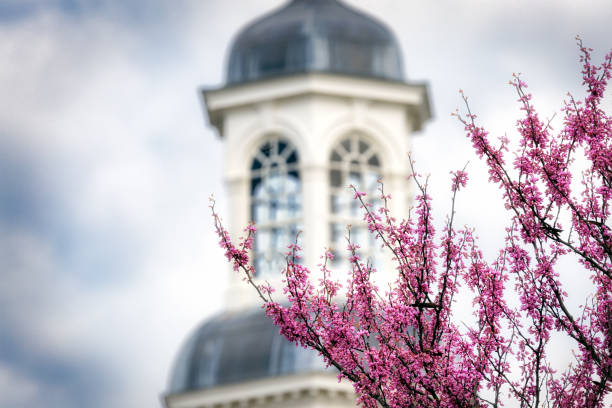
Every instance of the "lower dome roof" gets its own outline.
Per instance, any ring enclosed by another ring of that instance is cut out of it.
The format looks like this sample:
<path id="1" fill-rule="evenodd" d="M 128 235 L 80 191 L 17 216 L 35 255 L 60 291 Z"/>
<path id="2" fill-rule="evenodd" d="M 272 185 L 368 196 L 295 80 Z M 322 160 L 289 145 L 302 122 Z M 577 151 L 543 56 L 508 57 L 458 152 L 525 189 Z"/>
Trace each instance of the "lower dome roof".
<path id="1" fill-rule="evenodd" d="M 224 312 L 204 321 L 187 340 L 180 351 L 174 365 L 170 379 L 168 392 L 172 394 L 269 377 L 315 371 L 325 371 L 325 365 L 316 351 L 306 349 L 291 343 L 279 334 L 279 330 L 260 308 L 237 312 Z"/>

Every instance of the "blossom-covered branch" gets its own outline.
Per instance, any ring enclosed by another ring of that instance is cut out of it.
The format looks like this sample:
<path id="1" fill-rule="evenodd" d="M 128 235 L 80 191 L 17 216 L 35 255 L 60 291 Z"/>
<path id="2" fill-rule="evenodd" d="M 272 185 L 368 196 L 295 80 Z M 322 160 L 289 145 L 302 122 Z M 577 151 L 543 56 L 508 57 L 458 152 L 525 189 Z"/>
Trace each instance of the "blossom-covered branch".
<path id="1" fill-rule="evenodd" d="M 494 259 L 486 260 L 476 241 L 473 229 L 455 227 L 455 200 L 469 178 L 464 168 L 451 175 L 451 211 L 441 231 L 435 231 L 427 179 L 418 174 L 411 160 L 413 178 L 417 193 L 407 219 L 397 221 L 388 208 L 389 197 L 380 182 L 378 209 L 371 204 L 367 195 L 351 185 L 369 231 L 390 255 L 396 275 L 389 288 L 379 289 L 372 278 L 378 273 L 372 264 L 361 259 L 359 244 L 347 229 L 348 279 L 342 283 L 327 266 L 334 257 L 329 250 L 323 253 L 318 282 L 312 277 L 310 268 L 300 262 L 301 249 L 297 241 L 289 245 L 283 275 L 286 283 L 280 298 L 275 298 L 271 285 L 257 281 L 249 257 L 256 228 L 250 224 L 238 244 L 233 244 L 211 205 L 220 243 L 233 266 L 258 293 L 268 314 L 286 338 L 319 352 L 327 364 L 336 368 L 340 377 L 351 381 L 364 407 L 500 407 L 512 399 L 522 407 L 603 407 L 612 381 L 612 231 L 610 225 L 610 197 L 612 193 L 612 119 L 599 107 L 611 72 L 612 53 L 608 54 L 601 65 L 591 64 L 591 51 L 578 40 L 583 67 L 582 76 L 587 95 L 581 101 L 569 96 L 563 107 L 563 127 L 555 134 L 550 121 L 543 121 L 536 112 L 526 84 L 517 73 L 511 82 L 523 112 L 517 123 L 518 142 L 514 150 L 505 136 L 498 145 L 490 142 L 488 132 L 479 125 L 464 96 L 466 113 L 456 113 L 478 155 L 487 163 L 490 181 L 499 185 L 509 217 L 505 226 L 506 237 Z M 567 256 L 577 257 L 582 268 L 573 272 L 575 278 L 592 282 L 592 296 L 577 307 L 566 291 L 558 260 Z M 550 353 L 551 337 L 563 335 L 572 343 L 574 362 L 563 370 L 554 369 Z M 459 294 L 472 293 L 474 324 L 468 326 L 458 320 L 454 301 Z M 572 168 L 585 163 L 579 179 Z"/>

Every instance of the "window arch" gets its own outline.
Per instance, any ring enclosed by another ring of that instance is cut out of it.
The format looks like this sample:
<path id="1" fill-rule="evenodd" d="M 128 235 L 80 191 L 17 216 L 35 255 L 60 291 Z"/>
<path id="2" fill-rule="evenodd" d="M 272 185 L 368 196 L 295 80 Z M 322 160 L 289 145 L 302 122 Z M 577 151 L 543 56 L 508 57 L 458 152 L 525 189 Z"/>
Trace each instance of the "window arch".
<path id="1" fill-rule="evenodd" d="M 363 211 L 358 200 L 353 199 L 354 194 L 348 186 L 353 185 L 359 190 L 366 193 L 368 202 L 372 203 L 375 209 L 380 203 L 378 188 L 378 182 L 382 174 L 380 155 L 375 146 L 371 143 L 360 132 L 353 132 L 341 140 L 332 150 L 330 157 L 329 181 L 330 189 L 330 231 L 331 249 L 334 254 L 333 266 L 346 267 L 348 255 L 346 248 L 346 225 L 351 224 L 351 240 L 360 246 L 359 254 L 362 260 L 373 263 L 376 267 L 380 267 L 381 256 L 377 256 L 378 246 L 373 235 L 369 233 L 366 223 L 363 219 Z"/>
<path id="2" fill-rule="evenodd" d="M 280 272 L 285 263 L 285 247 L 294 240 L 299 228 L 301 228 L 302 210 L 301 183 L 299 171 L 299 157 L 297 149 L 288 139 L 280 136 L 271 136 L 261 145 L 252 160 L 250 170 L 251 219 L 256 223 L 257 229 L 253 250 L 253 261 L 258 277 L 270 276 Z"/>

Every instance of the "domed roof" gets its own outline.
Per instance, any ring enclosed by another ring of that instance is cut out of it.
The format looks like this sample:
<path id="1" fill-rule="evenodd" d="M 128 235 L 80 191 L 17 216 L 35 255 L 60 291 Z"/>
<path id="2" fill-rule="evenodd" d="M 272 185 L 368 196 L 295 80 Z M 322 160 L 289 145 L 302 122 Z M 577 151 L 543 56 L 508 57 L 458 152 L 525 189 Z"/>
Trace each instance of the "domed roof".
<path id="1" fill-rule="evenodd" d="M 325 366 L 320 356 L 314 351 L 305 349 L 289 342 L 279 334 L 279 330 L 264 313 L 260 308 L 235 313 L 223 313 L 205 321 L 188 339 L 179 353 L 169 381 L 169 394 L 178 393 L 220 385 L 287 374 L 324 370 Z"/>
<path id="2" fill-rule="evenodd" d="M 284 7 L 255 21 L 240 32 L 231 48 L 227 73 L 227 84 L 241 83 L 281 75 L 310 72 L 327 72 L 399 81 L 403 81 L 403 71 L 400 50 L 392 33 L 384 24 L 347 6 L 338 0 L 293 0 Z"/>

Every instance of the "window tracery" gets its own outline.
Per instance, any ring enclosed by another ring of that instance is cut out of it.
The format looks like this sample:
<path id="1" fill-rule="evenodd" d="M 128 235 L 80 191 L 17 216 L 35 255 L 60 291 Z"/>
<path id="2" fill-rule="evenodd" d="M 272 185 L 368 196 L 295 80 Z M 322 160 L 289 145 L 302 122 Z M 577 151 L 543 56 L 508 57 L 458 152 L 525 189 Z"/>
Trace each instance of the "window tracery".
<path id="1" fill-rule="evenodd" d="M 252 160 L 250 169 L 251 177 L 250 187 L 251 207 L 251 218 L 255 223 L 257 228 L 253 251 L 253 261 L 258 277 L 266 277 L 273 276 L 281 271 L 285 263 L 285 248 L 289 243 L 294 241 L 302 220 L 302 202 L 298 152 L 294 145 L 285 138 L 278 136 L 272 136 L 261 145 Z"/>
<path id="2" fill-rule="evenodd" d="M 381 178 L 381 163 L 379 154 L 374 145 L 368 142 L 362 134 L 355 132 L 342 139 L 331 152 L 329 165 L 330 201 L 330 231 L 331 249 L 334 254 L 333 266 L 344 269 L 347 265 L 348 254 L 346 250 L 347 244 L 346 238 L 347 232 L 347 224 L 351 225 L 351 241 L 360 246 L 359 253 L 363 262 L 371 262 L 375 267 L 379 267 L 380 256 L 375 256 L 379 249 L 373 235 L 369 233 L 367 226 L 363 218 L 363 211 L 358 200 L 353 199 L 354 194 L 348 186 L 353 185 L 359 190 L 366 193 L 368 202 L 372 203 L 375 209 L 380 203 L 377 181 Z"/>

